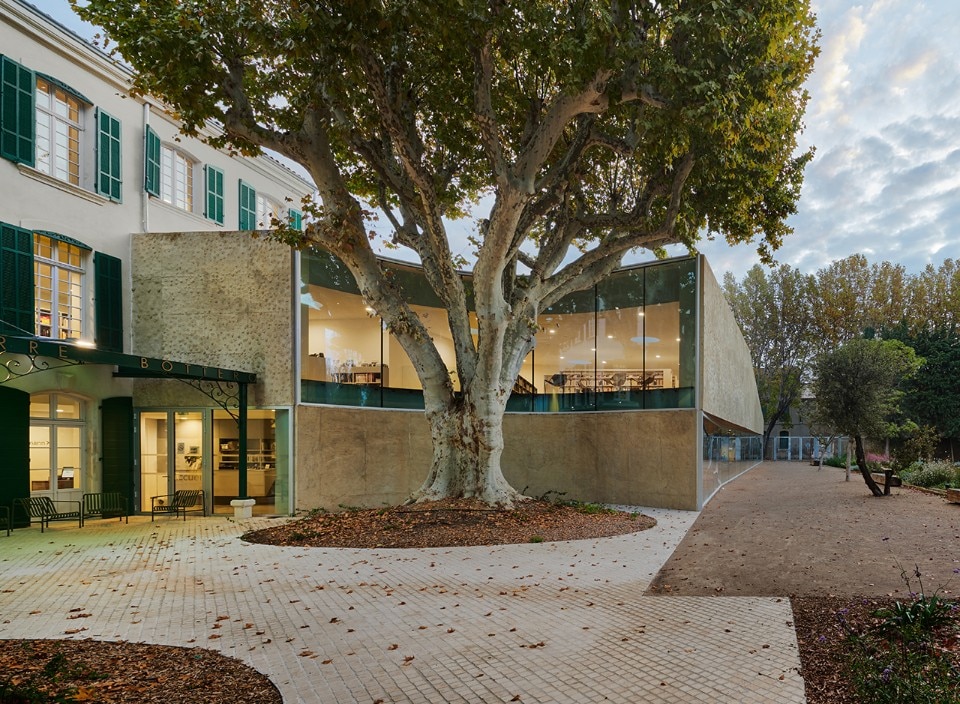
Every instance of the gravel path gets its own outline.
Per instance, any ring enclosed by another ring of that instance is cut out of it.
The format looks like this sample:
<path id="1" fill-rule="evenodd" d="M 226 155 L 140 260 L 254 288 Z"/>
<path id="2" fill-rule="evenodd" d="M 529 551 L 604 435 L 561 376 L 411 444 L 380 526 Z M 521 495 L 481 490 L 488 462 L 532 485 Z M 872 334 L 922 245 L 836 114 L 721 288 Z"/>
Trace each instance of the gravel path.
<path id="1" fill-rule="evenodd" d="M 846 483 L 843 469 L 819 468 L 796 462 L 767 462 L 726 486 L 708 503 L 689 532 L 653 582 L 648 592 L 684 595 L 769 596 L 869 596 L 902 595 L 906 590 L 900 571 L 919 565 L 926 592 L 939 588 L 954 595 L 960 592 L 960 536 L 960 505 L 946 503 L 942 497 L 910 489 L 894 489 L 891 497 L 873 498 L 859 474 L 854 473 Z"/>

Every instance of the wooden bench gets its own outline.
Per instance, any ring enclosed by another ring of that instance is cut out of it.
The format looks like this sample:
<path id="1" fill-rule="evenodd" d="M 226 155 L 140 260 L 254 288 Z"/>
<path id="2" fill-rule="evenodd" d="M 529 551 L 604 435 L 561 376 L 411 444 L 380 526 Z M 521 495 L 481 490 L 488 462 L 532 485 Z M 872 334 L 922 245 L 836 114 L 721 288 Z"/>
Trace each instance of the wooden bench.
<path id="1" fill-rule="evenodd" d="M 78 520 L 79 527 L 83 526 L 82 502 L 78 501 L 55 501 L 46 496 L 14 499 L 14 504 L 20 506 L 24 512 L 31 520 L 38 519 L 41 525 L 41 533 L 50 522 L 56 520 Z M 70 506 L 69 510 L 58 508 L 58 506 Z"/>
<path id="2" fill-rule="evenodd" d="M 172 494 L 155 496 L 151 497 L 151 520 L 153 521 L 156 514 L 168 514 L 173 513 L 175 517 L 182 514 L 185 521 L 187 511 L 201 511 L 205 517 L 205 503 L 203 490 L 177 490 Z"/>
<path id="3" fill-rule="evenodd" d="M 101 492 L 97 493 L 83 493 L 83 508 L 84 520 L 93 516 L 98 516 L 105 519 L 116 517 L 129 523 L 129 513 L 128 504 L 125 496 L 118 492 Z"/>
<path id="4" fill-rule="evenodd" d="M 947 488 L 945 491 L 945 497 L 947 502 L 960 504 L 960 488 Z"/>
<path id="5" fill-rule="evenodd" d="M 0 522 L 2 522 L 5 527 L 7 536 L 9 536 L 12 528 L 11 515 L 9 507 L 0 505 Z"/>
<path id="6" fill-rule="evenodd" d="M 886 479 L 885 474 L 880 472 L 872 472 L 871 475 L 876 483 L 882 487 L 885 485 Z M 902 481 L 900 477 L 896 475 L 890 475 L 890 487 L 902 487 Z"/>

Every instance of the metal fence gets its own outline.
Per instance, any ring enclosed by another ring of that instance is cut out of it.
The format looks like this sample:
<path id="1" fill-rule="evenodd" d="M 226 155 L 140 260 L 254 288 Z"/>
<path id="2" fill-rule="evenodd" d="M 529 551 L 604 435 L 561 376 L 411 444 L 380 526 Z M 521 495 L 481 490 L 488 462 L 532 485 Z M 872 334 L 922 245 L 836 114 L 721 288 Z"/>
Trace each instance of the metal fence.
<path id="1" fill-rule="evenodd" d="M 808 461 L 813 462 L 819 460 L 821 455 L 825 458 L 835 456 L 846 457 L 848 438 L 835 438 L 823 446 L 820 438 L 809 436 L 776 436 L 770 438 L 767 451 L 767 458 L 774 460 L 797 461 Z"/>

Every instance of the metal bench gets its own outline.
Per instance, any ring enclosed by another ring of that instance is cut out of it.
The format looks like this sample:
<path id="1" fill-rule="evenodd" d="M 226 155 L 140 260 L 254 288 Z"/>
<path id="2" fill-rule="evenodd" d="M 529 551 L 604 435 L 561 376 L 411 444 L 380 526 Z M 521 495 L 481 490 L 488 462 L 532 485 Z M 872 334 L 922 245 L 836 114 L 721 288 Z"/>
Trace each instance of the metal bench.
<path id="1" fill-rule="evenodd" d="M 187 511 L 201 511 L 205 517 L 205 503 L 203 490 L 177 490 L 172 494 L 155 496 L 151 497 L 151 521 L 153 521 L 156 514 L 173 514 L 177 516 L 182 514 L 185 521 Z"/>
<path id="2" fill-rule="evenodd" d="M 41 527 L 41 533 L 50 522 L 56 520 L 78 520 L 79 527 L 83 526 L 82 502 L 78 501 L 55 501 L 45 495 L 36 497 L 20 498 L 14 500 L 14 506 L 19 505 L 27 516 L 32 520 L 36 519 L 40 521 Z M 71 506 L 69 510 L 58 508 L 58 506 Z"/>
<path id="3" fill-rule="evenodd" d="M 83 507 L 84 521 L 93 516 L 98 516 L 104 519 L 108 518 L 117 517 L 129 523 L 129 512 L 126 497 L 118 492 L 100 492 L 83 494 Z"/>
<path id="4" fill-rule="evenodd" d="M 0 522 L 2 522 L 5 527 L 7 536 L 9 536 L 12 528 L 11 515 L 9 507 L 0 505 Z"/>

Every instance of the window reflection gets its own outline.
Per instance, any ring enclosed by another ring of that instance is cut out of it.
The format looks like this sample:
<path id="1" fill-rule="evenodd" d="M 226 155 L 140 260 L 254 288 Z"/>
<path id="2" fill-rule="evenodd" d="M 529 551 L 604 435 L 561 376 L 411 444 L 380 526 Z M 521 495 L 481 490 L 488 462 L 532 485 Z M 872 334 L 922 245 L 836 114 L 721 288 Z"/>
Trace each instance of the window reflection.
<path id="1" fill-rule="evenodd" d="M 696 258 L 659 263 L 617 272 L 595 288 L 573 294 L 540 312 L 535 346 L 523 363 L 507 409 L 513 411 L 561 412 L 565 411 L 692 407 L 695 401 Z M 416 370 L 397 339 L 382 324 L 375 312 L 365 305 L 346 267 L 326 253 L 304 253 L 302 292 L 302 398 L 303 402 L 422 408 L 421 386 Z M 450 373 L 454 389 L 460 391 L 454 347 L 446 312 L 417 268 L 398 264 L 393 272 L 395 280 L 426 327 Z"/>

